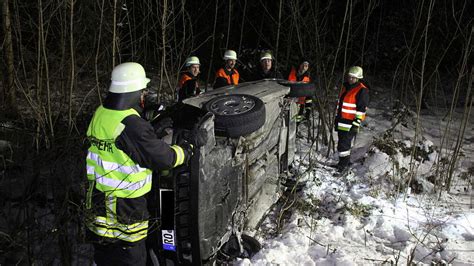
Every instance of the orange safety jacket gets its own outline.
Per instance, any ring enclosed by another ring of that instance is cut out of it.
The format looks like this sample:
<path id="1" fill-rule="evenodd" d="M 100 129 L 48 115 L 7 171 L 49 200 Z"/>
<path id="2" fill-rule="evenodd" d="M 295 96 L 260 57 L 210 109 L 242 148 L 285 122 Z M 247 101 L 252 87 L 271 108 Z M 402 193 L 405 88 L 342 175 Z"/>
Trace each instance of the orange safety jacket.
<path id="1" fill-rule="evenodd" d="M 178 83 L 178 89 L 182 88 L 185 82 L 194 78 L 190 73 L 185 72 L 183 73 L 182 73 L 181 77 Z"/>
<path id="2" fill-rule="evenodd" d="M 363 121 L 365 118 L 366 113 L 365 111 L 366 107 L 360 109 L 360 103 L 357 102 L 357 96 L 362 89 L 368 89 L 363 83 L 359 82 L 357 86 L 347 91 L 343 85 L 341 92 L 339 96 L 337 112 L 337 129 L 344 131 L 349 131 L 352 126 L 352 122 L 356 119 Z"/>
<path id="3" fill-rule="evenodd" d="M 295 67 L 292 67 L 289 75 L 288 78 L 289 81 L 300 81 L 306 83 L 307 83 L 311 82 L 311 78 L 309 76 L 308 72 L 305 72 L 302 76 L 298 76 Z M 306 101 L 306 97 L 299 97 L 297 103 L 297 104 L 304 105 Z"/>
<path id="4" fill-rule="evenodd" d="M 197 95 L 200 93 L 199 84 L 196 79 L 192 74 L 187 72 L 183 72 L 177 85 L 176 91 L 176 95 L 178 99 L 178 101 L 181 101 L 186 98 Z M 196 84 L 188 84 L 186 83 L 192 80 L 196 80 Z"/>
<path id="5" fill-rule="evenodd" d="M 238 85 L 240 76 L 238 71 L 234 68 L 230 71 L 230 73 L 223 68 L 220 68 L 216 73 L 216 79 L 221 78 L 223 78 L 227 80 L 227 85 Z"/>

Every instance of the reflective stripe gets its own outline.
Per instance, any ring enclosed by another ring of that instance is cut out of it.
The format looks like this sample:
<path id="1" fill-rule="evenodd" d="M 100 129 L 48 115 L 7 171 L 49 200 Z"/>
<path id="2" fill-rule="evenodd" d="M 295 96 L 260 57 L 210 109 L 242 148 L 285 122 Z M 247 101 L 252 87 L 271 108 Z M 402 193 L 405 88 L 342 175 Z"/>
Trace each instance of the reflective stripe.
<path id="1" fill-rule="evenodd" d="M 106 215 L 108 219 L 107 220 L 109 223 L 114 224 L 117 222 L 116 215 L 116 206 L 117 200 L 116 202 L 116 197 L 110 196 L 108 196 L 107 195 L 105 205 L 106 203 Z"/>
<path id="2" fill-rule="evenodd" d="M 101 236 L 115 238 L 130 242 L 135 242 L 140 240 L 146 237 L 147 235 L 148 221 L 139 222 L 130 225 L 122 224 L 115 222 L 107 222 L 106 218 L 98 215 L 95 219 L 94 223 L 89 226 L 90 230 L 97 234 Z"/>
<path id="3" fill-rule="evenodd" d="M 99 184 L 119 189 L 121 189 L 133 191 L 138 190 L 146 186 L 147 184 L 152 182 L 152 174 L 147 175 L 145 179 L 137 182 L 129 182 L 121 180 L 118 180 L 99 175 L 99 174 L 95 173 L 96 181 Z"/>
<path id="4" fill-rule="evenodd" d="M 89 180 L 89 184 L 86 195 L 86 209 L 90 210 L 92 206 L 92 196 L 93 190 L 95 186 L 95 184 L 94 180 Z"/>
<path id="5" fill-rule="evenodd" d="M 133 84 L 140 83 L 146 80 L 144 79 L 136 79 L 136 80 L 120 81 L 112 80 L 111 84 L 114 85 L 128 85 Z"/>
<path id="6" fill-rule="evenodd" d="M 89 165 L 86 166 L 87 172 L 87 174 L 90 175 L 94 175 L 95 173 L 94 167 Z"/>
<path id="7" fill-rule="evenodd" d="M 87 157 L 89 159 L 94 161 L 102 168 L 107 171 L 117 171 L 127 175 L 130 175 L 146 171 L 148 169 L 144 168 L 143 168 L 138 165 L 128 166 L 121 165 L 117 163 L 113 162 L 111 162 L 103 161 L 98 154 L 89 151 Z M 88 171 L 88 175 L 89 173 L 89 169 L 87 169 Z"/>
<path id="8" fill-rule="evenodd" d="M 349 150 L 347 151 L 345 151 L 339 152 L 339 157 L 346 157 L 350 155 L 351 151 Z"/>
<path id="9" fill-rule="evenodd" d="M 131 242 L 136 242 L 141 240 L 147 237 L 147 231 L 149 230 L 144 230 L 136 233 L 130 234 L 126 234 L 126 233 L 119 230 L 107 228 L 103 228 L 94 226 L 89 227 L 89 229 L 96 234 L 100 236 L 119 239 L 124 241 Z"/>
<path id="10" fill-rule="evenodd" d="M 171 148 L 175 151 L 176 155 L 176 160 L 174 165 L 172 166 L 174 167 L 178 166 L 184 163 L 185 155 L 183 150 L 180 146 L 174 145 L 172 145 Z"/>
<path id="11" fill-rule="evenodd" d="M 347 113 L 352 114 L 356 114 L 356 110 L 351 110 L 343 108 L 342 109 L 341 111 Z"/>
<path id="12" fill-rule="evenodd" d="M 107 223 L 107 221 L 105 217 L 100 216 L 96 216 L 94 222 L 99 226 L 109 228 L 123 230 L 121 231 L 133 233 L 147 228 L 148 224 L 148 221 L 145 221 L 132 224 L 129 225 L 117 223 Z"/>
<path id="13" fill-rule="evenodd" d="M 361 112 L 357 111 L 356 114 L 356 118 L 362 120 L 364 120 L 366 115 L 366 114 L 365 112 Z"/>
<path id="14" fill-rule="evenodd" d="M 88 228 L 93 232 L 100 236 L 119 239 L 124 241 L 131 242 L 135 242 L 140 240 L 146 238 L 148 231 L 148 221 L 144 221 L 128 225 L 116 222 L 116 217 L 113 217 L 112 219 L 101 216 L 96 216 L 94 220 L 90 223 L 88 223 Z"/>
<path id="15" fill-rule="evenodd" d="M 343 102 L 343 106 L 356 108 L 358 106 L 355 104 L 351 103 Z"/>
<path id="16" fill-rule="evenodd" d="M 353 126 L 351 124 L 347 124 L 339 122 L 338 125 L 338 127 L 350 128 L 349 129 Z"/>
<path id="17" fill-rule="evenodd" d="M 346 124 L 341 122 L 337 122 L 339 123 L 336 125 L 338 125 L 337 129 L 341 131 L 346 131 L 346 132 L 350 131 L 350 130 L 352 126 L 351 124 Z"/>

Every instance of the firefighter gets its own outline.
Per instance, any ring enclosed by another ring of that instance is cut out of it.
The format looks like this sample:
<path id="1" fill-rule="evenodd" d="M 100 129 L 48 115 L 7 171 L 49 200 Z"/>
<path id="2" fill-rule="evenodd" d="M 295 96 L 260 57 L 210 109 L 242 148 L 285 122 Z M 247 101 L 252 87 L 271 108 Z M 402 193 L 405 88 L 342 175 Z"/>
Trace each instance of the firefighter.
<path id="1" fill-rule="evenodd" d="M 292 67 L 288 78 L 289 81 L 302 82 L 307 83 L 311 82 L 311 79 L 309 71 L 309 61 L 303 60 L 299 66 L 297 71 L 295 67 Z M 297 103 L 299 106 L 299 110 L 298 114 L 296 118 L 297 122 L 302 121 L 304 116 L 308 120 L 311 112 L 312 106 L 312 98 L 308 97 L 298 97 Z"/>
<path id="2" fill-rule="evenodd" d="M 225 66 L 219 69 L 216 73 L 216 77 L 215 81 L 214 88 L 217 88 L 229 85 L 238 85 L 240 77 L 239 72 L 235 68 L 237 57 L 237 55 L 235 51 L 231 50 L 227 50 L 224 54 L 223 60 L 225 61 Z"/>
<path id="3" fill-rule="evenodd" d="M 350 159 L 352 141 L 358 132 L 362 121 L 365 119 L 366 111 L 369 100 L 369 95 L 367 86 L 360 81 L 363 77 L 363 69 L 359 66 L 353 66 L 349 68 L 345 78 L 346 80 L 343 84 L 337 106 L 337 112 L 335 122 L 335 128 L 338 133 L 338 142 L 337 149 L 339 156 L 339 161 L 336 167 L 340 173 L 346 172 L 351 164 Z"/>
<path id="4" fill-rule="evenodd" d="M 263 52 L 260 57 L 260 65 L 254 73 L 253 80 L 270 79 L 283 79 L 283 77 L 281 73 L 273 67 L 273 63 L 274 59 L 271 53 L 269 52 Z"/>
<path id="5" fill-rule="evenodd" d="M 191 56 L 186 59 L 185 63 L 186 71 L 182 73 L 178 83 L 177 92 L 178 98 L 178 102 L 182 102 L 185 99 L 190 97 L 195 96 L 200 94 L 200 90 L 198 80 L 198 76 L 200 72 L 200 62 L 199 58 L 195 56 Z"/>
<path id="6" fill-rule="evenodd" d="M 193 154 L 193 146 L 187 142 L 177 145 L 170 146 L 157 137 L 153 127 L 139 115 L 143 108 L 147 85 L 150 80 L 146 77 L 144 69 L 139 63 L 129 62 L 116 66 L 113 70 L 108 94 L 102 105 L 98 107 L 89 125 L 87 132 L 87 137 L 90 143 L 86 160 L 87 179 L 89 185 L 86 196 L 86 224 L 88 228 L 88 235 L 94 243 L 94 260 L 97 265 L 146 265 L 146 253 L 145 240 L 147 236 L 149 214 L 147 208 L 146 196 L 152 186 L 152 171 L 156 171 L 173 168 L 186 163 Z M 206 134 L 202 131 L 195 131 L 196 147 L 205 144 Z"/>

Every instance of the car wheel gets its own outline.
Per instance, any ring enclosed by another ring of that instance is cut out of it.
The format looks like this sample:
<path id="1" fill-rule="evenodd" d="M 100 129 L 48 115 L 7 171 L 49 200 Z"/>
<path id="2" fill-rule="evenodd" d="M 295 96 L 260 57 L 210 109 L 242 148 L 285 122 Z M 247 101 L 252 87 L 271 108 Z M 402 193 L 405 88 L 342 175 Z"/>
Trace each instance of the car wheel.
<path id="1" fill-rule="evenodd" d="M 214 126 L 217 134 L 221 133 L 226 136 L 233 138 L 249 134 L 257 130 L 263 126 L 265 122 L 265 107 L 261 99 L 251 95 L 235 94 L 233 95 L 227 95 L 219 96 L 207 102 L 204 106 L 206 110 L 214 114 L 215 118 L 214 122 Z"/>
<path id="2" fill-rule="evenodd" d="M 241 234 L 241 244 L 243 249 L 241 252 L 237 236 L 233 234 L 230 237 L 228 241 L 223 245 L 219 251 L 217 256 L 217 260 L 221 262 L 228 262 L 236 259 L 237 258 L 250 258 L 260 251 L 262 247 L 260 243 L 254 238 L 245 234 Z"/>
<path id="3" fill-rule="evenodd" d="M 296 82 L 292 82 L 286 81 L 284 82 L 280 82 L 280 84 L 286 86 L 290 87 L 290 91 L 288 95 L 286 96 L 293 97 L 307 97 L 314 96 L 316 92 L 316 88 L 314 84 L 315 83 Z"/>

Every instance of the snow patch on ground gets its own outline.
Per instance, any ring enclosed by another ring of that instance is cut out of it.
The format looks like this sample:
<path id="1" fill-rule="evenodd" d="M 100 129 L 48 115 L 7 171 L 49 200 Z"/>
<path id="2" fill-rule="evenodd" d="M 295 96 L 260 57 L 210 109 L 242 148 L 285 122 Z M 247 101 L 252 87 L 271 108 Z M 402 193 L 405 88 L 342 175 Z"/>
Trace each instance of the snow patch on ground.
<path id="1" fill-rule="evenodd" d="M 444 129 L 437 115 L 426 115 L 421 118 L 422 138 L 416 131 L 416 123 L 407 111 L 403 114 L 408 117 L 395 119 L 387 110 L 371 108 L 362 131 L 357 137 L 352 153 L 353 169 L 350 175 L 342 177 L 333 177 L 334 171 L 329 165 L 336 162 L 337 157 L 333 154 L 326 158 L 328 147 L 320 147 L 318 151 L 304 138 L 298 139 L 298 151 L 295 161 L 295 169 L 302 174 L 300 178 L 306 182 L 306 187 L 297 196 L 301 205 L 295 206 L 291 215 L 278 232 L 275 220 L 267 217 L 260 228 L 273 228 L 274 234 L 261 234 L 257 231 L 256 236 L 263 246 L 262 250 L 250 259 L 240 259 L 234 263 L 240 265 L 368 265 L 388 263 L 406 264 L 410 262 L 421 264 L 437 264 L 450 263 L 458 265 L 474 265 L 474 211 L 472 207 L 472 177 L 468 170 L 473 167 L 472 153 L 462 153 L 459 165 L 453 176 L 460 177 L 463 172 L 468 179 L 457 178 L 452 185 L 451 193 L 435 191 L 435 186 L 429 178 L 440 166 L 441 157 L 450 155 L 445 151 L 440 156 L 439 149 L 441 132 L 432 130 L 428 135 L 426 128 Z M 466 151 L 472 151 L 472 133 L 466 139 Z M 306 135 L 306 128 L 302 123 L 298 129 L 300 135 Z"/>

